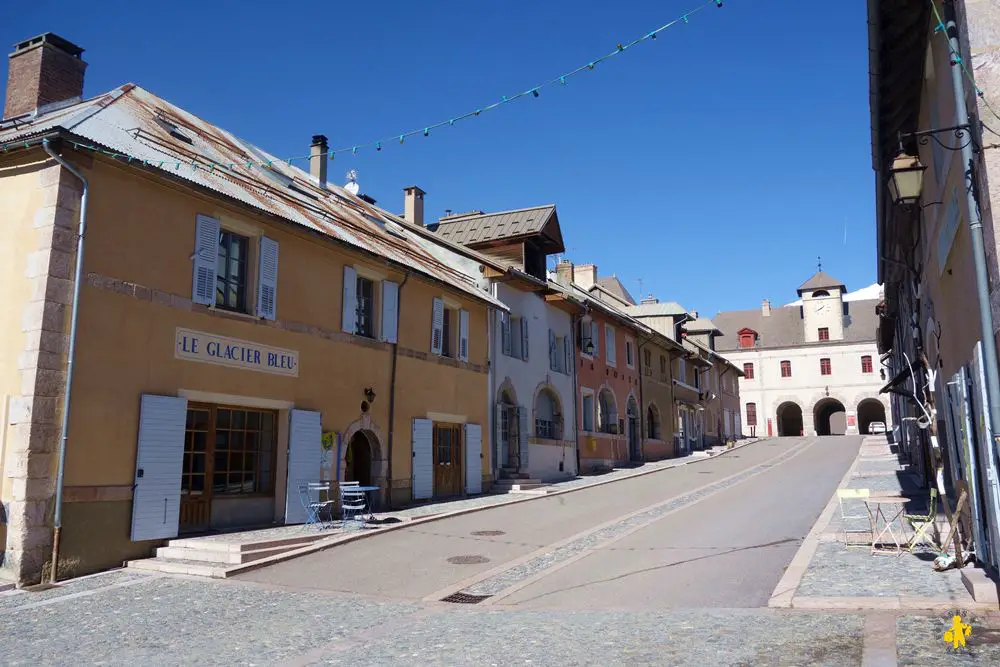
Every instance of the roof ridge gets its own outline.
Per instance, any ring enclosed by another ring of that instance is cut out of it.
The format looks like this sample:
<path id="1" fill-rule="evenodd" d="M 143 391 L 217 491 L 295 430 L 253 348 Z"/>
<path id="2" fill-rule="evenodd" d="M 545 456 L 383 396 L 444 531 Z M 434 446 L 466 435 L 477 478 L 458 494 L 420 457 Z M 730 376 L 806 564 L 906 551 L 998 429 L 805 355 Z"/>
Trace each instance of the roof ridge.
<path id="1" fill-rule="evenodd" d="M 549 208 L 555 209 L 556 203 L 543 205 L 492 212 L 477 212 L 462 213 L 444 217 L 439 219 L 438 224 L 447 224 L 464 219 L 493 216 Z"/>

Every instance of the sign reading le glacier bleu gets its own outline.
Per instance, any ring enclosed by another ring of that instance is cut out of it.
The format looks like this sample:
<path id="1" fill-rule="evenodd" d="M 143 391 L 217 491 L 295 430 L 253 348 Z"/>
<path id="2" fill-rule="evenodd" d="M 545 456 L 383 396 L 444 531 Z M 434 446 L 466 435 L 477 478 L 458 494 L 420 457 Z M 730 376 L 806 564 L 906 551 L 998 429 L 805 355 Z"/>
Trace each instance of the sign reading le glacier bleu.
<path id="1" fill-rule="evenodd" d="M 294 377 L 298 377 L 298 351 L 266 346 L 255 343 L 181 328 L 176 328 L 175 358 L 196 361 Z"/>

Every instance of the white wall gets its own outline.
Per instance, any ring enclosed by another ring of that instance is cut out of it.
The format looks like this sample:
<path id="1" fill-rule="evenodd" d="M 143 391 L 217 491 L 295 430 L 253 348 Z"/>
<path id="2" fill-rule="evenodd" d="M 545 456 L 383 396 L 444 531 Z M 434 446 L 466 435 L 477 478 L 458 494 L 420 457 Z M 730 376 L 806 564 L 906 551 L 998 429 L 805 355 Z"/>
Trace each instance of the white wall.
<path id="1" fill-rule="evenodd" d="M 755 349 L 728 351 L 723 354 L 741 369 L 749 362 L 754 364 L 754 379 L 740 378 L 740 398 L 744 432 L 750 433 L 746 408 L 747 403 L 755 403 L 757 410 L 757 436 L 767 435 L 767 418 L 772 419 L 774 435 L 778 435 L 777 407 L 787 401 L 795 401 L 802 410 L 805 435 L 815 435 L 813 413 L 816 403 L 827 396 L 839 400 L 845 407 L 848 417 L 857 416 L 858 403 L 867 398 L 877 398 L 885 407 L 887 427 L 891 421 L 888 398 L 877 393 L 885 383 L 878 374 L 881 367 L 876 345 L 872 343 L 818 345 L 814 344 L 795 348 Z M 791 362 L 792 374 L 790 378 L 781 378 L 780 363 L 783 359 Z M 872 356 L 872 373 L 862 373 L 861 358 L 865 355 Z M 831 359 L 831 376 L 821 375 L 821 358 Z M 849 424 L 847 433 L 858 433 L 857 419 L 853 427 Z"/>
<path id="2" fill-rule="evenodd" d="M 553 330 L 557 336 L 567 336 L 574 349 L 571 359 L 575 364 L 575 335 L 572 329 L 572 319 L 569 314 L 546 303 L 542 297 L 534 293 L 521 291 L 501 282 L 497 287 L 497 297 L 510 308 L 511 316 L 524 318 L 529 324 L 529 353 L 526 361 L 504 355 L 502 350 L 500 317 L 496 322 L 492 335 L 495 341 L 493 388 L 494 403 L 499 400 L 501 388 L 508 382 L 515 392 L 518 405 L 527 409 L 529 417 L 528 465 L 527 470 L 531 477 L 547 479 L 576 474 L 576 424 L 575 405 L 576 399 L 573 367 L 567 375 L 551 370 L 549 362 L 549 329 Z M 543 443 L 534 442 L 534 401 L 537 393 L 544 384 L 549 384 L 558 397 L 562 415 L 563 433 L 561 442 L 547 441 Z M 497 469 L 504 463 L 498 459 L 495 446 L 493 458 Z M 559 470 L 559 463 L 563 463 L 563 471 Z"/>

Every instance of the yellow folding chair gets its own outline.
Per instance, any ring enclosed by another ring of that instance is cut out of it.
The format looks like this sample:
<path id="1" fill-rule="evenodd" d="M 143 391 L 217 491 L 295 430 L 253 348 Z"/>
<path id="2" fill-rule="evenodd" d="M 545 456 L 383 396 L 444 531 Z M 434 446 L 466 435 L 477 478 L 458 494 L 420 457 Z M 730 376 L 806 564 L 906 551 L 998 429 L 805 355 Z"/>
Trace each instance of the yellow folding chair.
<path id="1" fill-rule="evenodd" d="M 937 544 L 928 538 L 927 533 L 927 529 L 934 526 L 937 518 L 937 508 L 938 492 L 936 488 L 932 488 L 930 492 L 929 509 L 927 515 L 915 514 L 904 514 L 903 519 L 910 525 L 914 532 L 908 546 L 909 553 L 912 553 L 917 545 L 923 541 L 927 541 L 937 548 Z"/>
<path id="2" fill-rule="evenodd" d="M 849 535 L 856 534 L 863 535 L 861 534 L 871 535 L 870 525 L 867 529 L 859 529 L 851 530 L 848 523 L 853 520 L 864 520 L 869 523 L 870 518 L 866 511 L 864 514 L 849 514 L 845 501 L 864 501 L 869 498 L 871 494 L 869 489 L 861 489 L 843 488 L 837 490 L 837 496 L 840 508 L 842 523 L 842 532 L 846 546 L 852 546 L 850 542 Z M 855 543 L 853 546 L 869 546 L 870 541 L 861 544 Z"/>

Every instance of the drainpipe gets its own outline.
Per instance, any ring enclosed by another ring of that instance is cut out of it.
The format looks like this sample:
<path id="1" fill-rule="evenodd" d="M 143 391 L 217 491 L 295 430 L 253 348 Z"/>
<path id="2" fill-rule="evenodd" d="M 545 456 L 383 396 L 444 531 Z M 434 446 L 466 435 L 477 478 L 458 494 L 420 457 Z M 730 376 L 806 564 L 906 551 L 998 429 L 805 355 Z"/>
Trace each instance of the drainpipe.
<path id="1" fill-rule="evenodd" d="M 961 152 L 962 160 L 967 166 L 965 174 L 969 185 L 965 188 L 974 263 L 983 348 L 983 363 L 986 382 L 986 393 L 989 404 L 989 421 L 993 439 L 990 455 L 996 460 L 998 443 L 1000 436 L 1000 376 L 998 370 L 997 354 L 989 290 L 989 280 L 982 224 L 978 200 L 978 189 L 974 168 L 973 141 L 964 142 Z M 955 54 L 961 54 L 954 0 L 946 0 L 944 7 L 947 34 L 952 52 L 950 59 L 956 112 L 956 126 L 969 126 L 971 135 L 974 139 L 978 133 L 971 123 L 966 103 L 961 61 L 956 60 Z"/>
<path id="2" fill-rule="evenodd" d="M 388 414 L 388 424 L 386 483 L 387 488 L 386 495 L 388 508 L 391 509 L 393 505 L 392 492 L 393 473 L 392 468 L 395 424 L 394 420 L 396 377 L 398 352 L 401 329 L 401 313 L 403 289 L 410 275 L 407 271 L 404 276 L 397 292 L 397 341 L 393 345 L 390 374 L 390 386 Z"/>
<path id="3" fill-rule="evenodd" d="M 61 430 L 58 454 L 58 464 L 55 491 L 55 501 L 53 526 L 53 538 L 50 573 L 50 583 L 55 584 L 57 580 L 62 513 L 63 486 L 71 404 L 71 392 L 73 377 L 80 291 L 84 256 L 84 242 L 86 226 L 89 185 L 83 174 L 53 150 L 49 139 L 45 138 L 42 145 L 46 153 L 82 182 L 83 189 L 80 203 L 74 284 L 71 309 L 71 318 L 66 377 L 64 392 L 65 397 L 61 422 Z"/>

